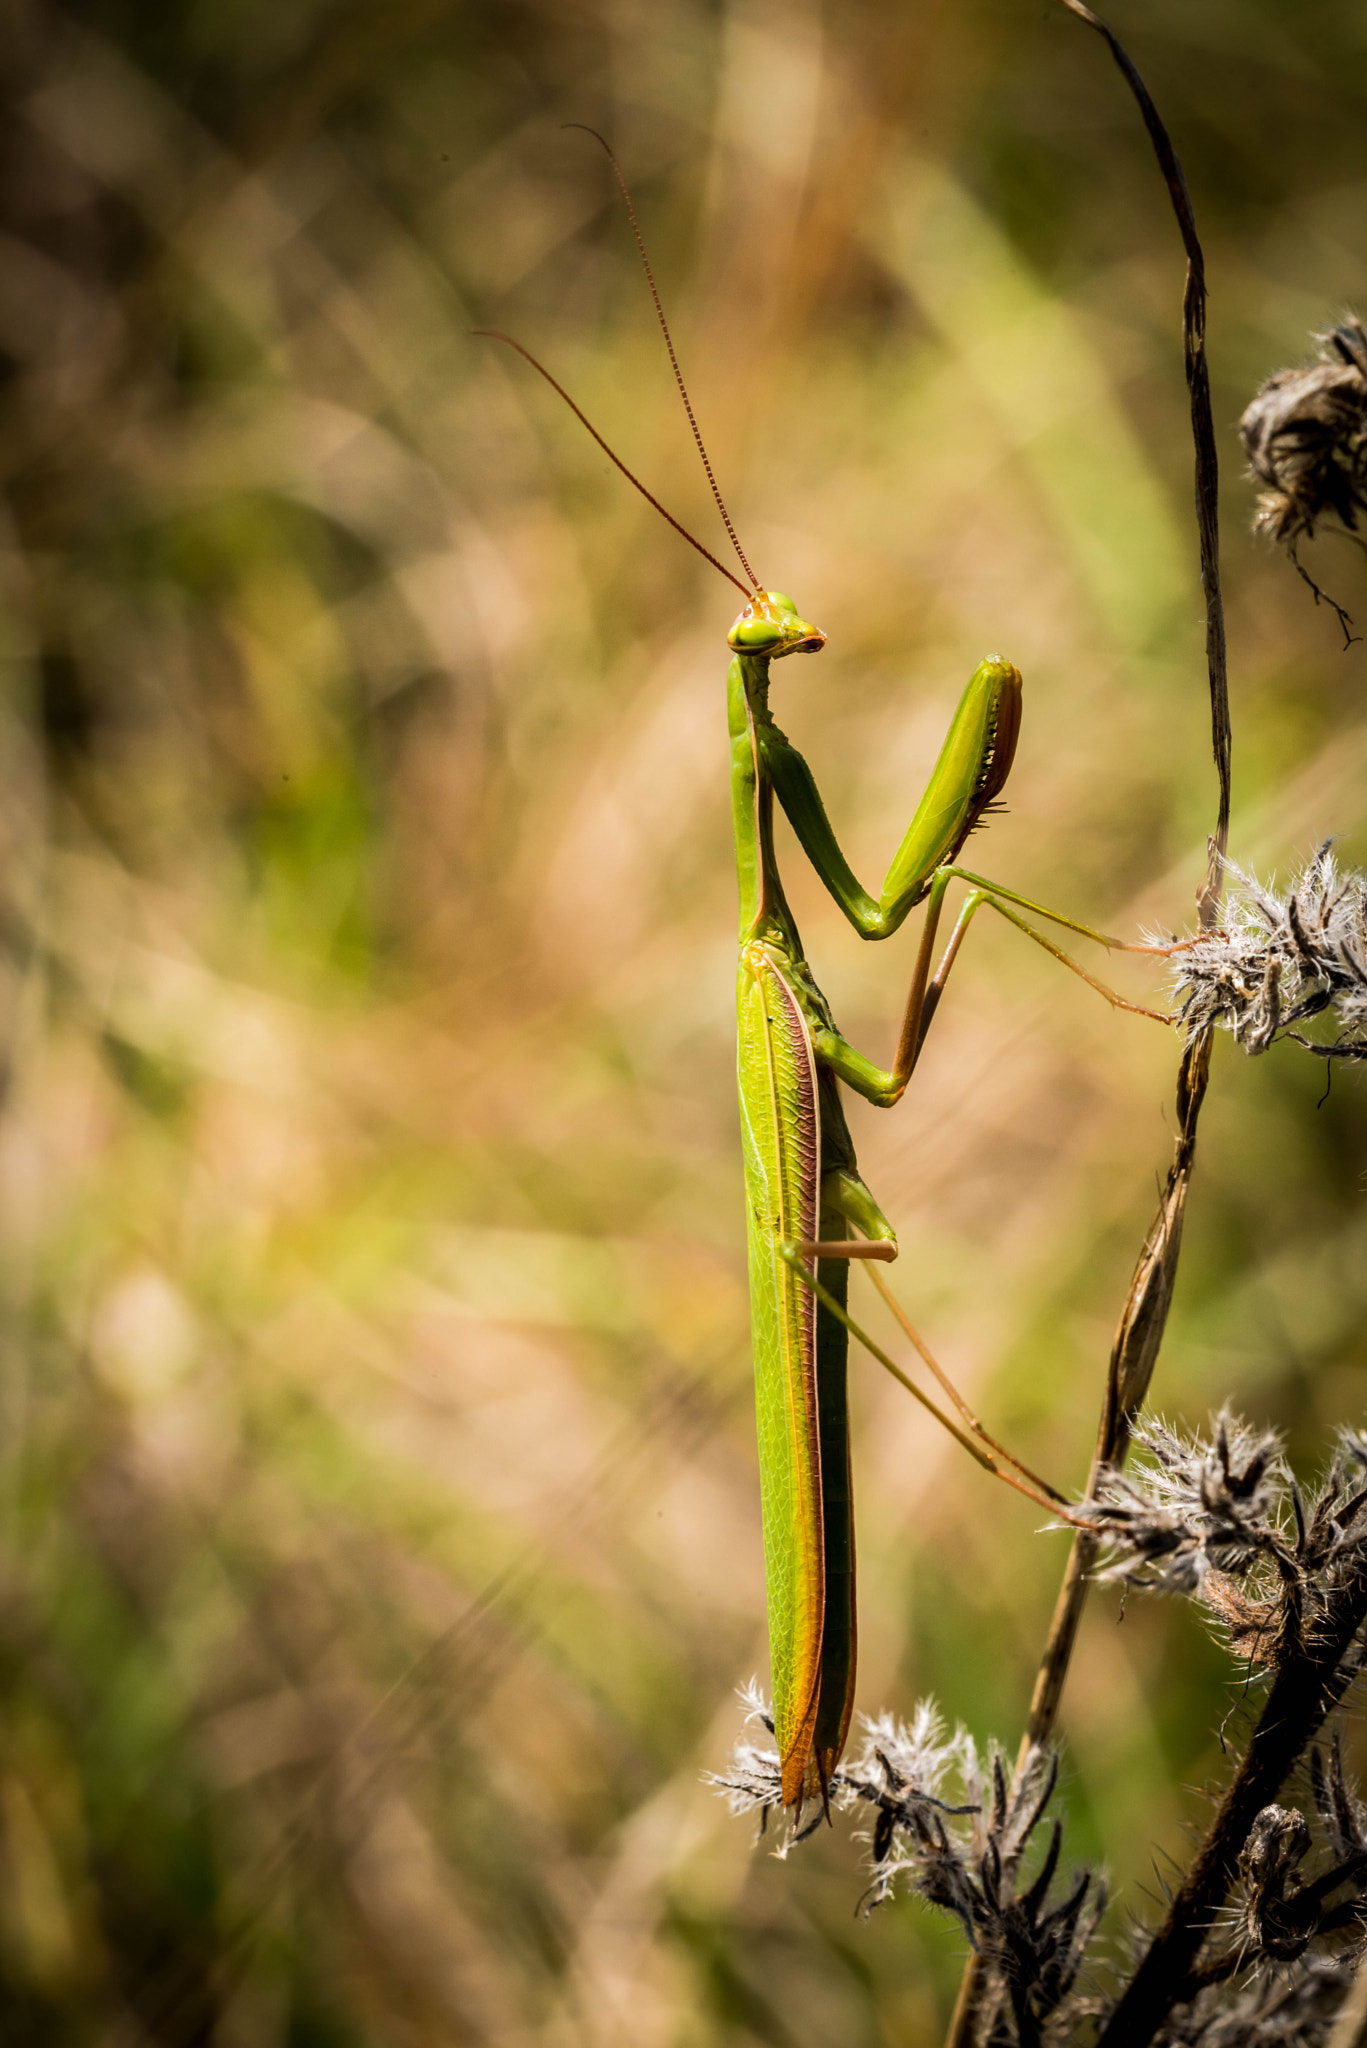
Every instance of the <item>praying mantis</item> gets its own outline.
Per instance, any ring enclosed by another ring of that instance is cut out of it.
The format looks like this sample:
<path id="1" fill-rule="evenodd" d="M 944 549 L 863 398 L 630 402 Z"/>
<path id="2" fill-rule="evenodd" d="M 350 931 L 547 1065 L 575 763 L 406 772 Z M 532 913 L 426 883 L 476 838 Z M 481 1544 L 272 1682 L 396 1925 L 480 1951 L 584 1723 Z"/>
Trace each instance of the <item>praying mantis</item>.
<path id="1" fill-rule="evenodd" d="M 683 378 L 628 188 L 608 142 L 588 128 L 607 154 L 627 208 L 680 393 L 712 493 L 748 583 L 742 583 L 645 488 L 546 368 L 514 338 L 493 329 L 476 330 L 510 345 L 551 385 L 629 482 L 746 598 L 728 633 L 727 705 L 733 825 L 740 905 L 737 989 L 738 1074 L 774 1723 L 784 1804 L 799 1821 L 805 1800 L 825 1800 L 852 1718 L 856 1659 L 855 1571 L 847 1389 L 848 1338 L 854 1336 L 987 1469 L 1068 1520 L 1061 1495 L 1003 1450 L 971 1413 L 876 1274 L 875 1283 L 960 1416 L 957 1422 L 920 1389 L 848 1313 L 849 1262 L 896 1259 L 897 1235 L 860 1175 L 839 1092 L 841 1083 L 880 1108 L 897 1104 L 907 1087 L 951 968 L 977 910 L 990 906 L 1120 1008 L 1170 1023 L 1099 981 L 1027 920 L 1026 911 L 1108 948 L 1160 952 L 1097 932 L 957 864 L 964 843 L 995 805 L 1012 766 L 1022 711 L 1022 679 L 1012 663 L 991 655 L 969 679 L 928 783 L 876 897 L 860 884 L 841 850 L 811 771 L 771 716 L 769 693 L 774 661 L 820 651 L 827 637 L 786 596 L 762 586 L 747 560 L 717 485 Z M 863 939 L 887 939 L 923 901 L 926 913 L 893 1064 L 883 1069 L 843 1037 L 809 967 L 778 869 L 773 833 L 776 798 L 820 880 Z M 969 889 L 938 965 L 931 967 L 946 893 L 956 880 Z"/>

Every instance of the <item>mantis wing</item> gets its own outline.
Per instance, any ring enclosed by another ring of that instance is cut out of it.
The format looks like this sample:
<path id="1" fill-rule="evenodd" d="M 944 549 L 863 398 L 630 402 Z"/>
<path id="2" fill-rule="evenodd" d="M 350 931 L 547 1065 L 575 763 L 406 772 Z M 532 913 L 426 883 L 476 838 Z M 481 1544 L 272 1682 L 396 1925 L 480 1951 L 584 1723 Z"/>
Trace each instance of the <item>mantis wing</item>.
<path id="1" fill-rule="evenodd" d="M 784 1805 L 823 1790 L 843 1746 L 854 1688 L 853 1551 L 845 1412 L 845 1331 L 832 1317 L 820 1315 L 821 1381 L 818 1385 L 818 1306 L 780 1251 L 781 1244 L 813 1240 L 817 1233 L 821 1158 L 816 1064 L 802 1007 L 775 959 L 761 943 L 742 948 L 738 983 L 739 1081 L 745 1170 L 761 1487 L 776 1735 L 782 1761 Z M 823 1486 L 823 1449 L 830 1476 Z"/>

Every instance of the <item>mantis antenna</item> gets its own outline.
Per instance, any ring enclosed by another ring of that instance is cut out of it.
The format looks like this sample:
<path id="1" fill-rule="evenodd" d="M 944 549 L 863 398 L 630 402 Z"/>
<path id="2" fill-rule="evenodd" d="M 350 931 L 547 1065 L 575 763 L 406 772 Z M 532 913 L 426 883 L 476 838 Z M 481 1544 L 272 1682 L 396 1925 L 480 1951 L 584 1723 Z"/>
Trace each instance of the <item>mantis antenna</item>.
<path id="1" fill-rule="evenodd" d="M 755 591 L 762 593 L 762 588 L 745 555 L 719 489 L 678 362 L 671 335 L 632 200 L 621 169 L 611 147 L 601 133 L 586 124 L 571 121 L 563 125 L 589 134 L 598 142 L 606 154 L 623 197 L 681 397 L 707 478 L 729 538 Z"/>
<path id="2" fill-rule="evenodd" d="M 753 593 L 673 516 L 634 474 L 615 452 L 557 380 L 533 354 L 514 338 L 499 330 L 475 328 L 474 335 L 497 339 L 514 349 L 550 384 L 617 468 L 666 521 L 750 601 Z"/>

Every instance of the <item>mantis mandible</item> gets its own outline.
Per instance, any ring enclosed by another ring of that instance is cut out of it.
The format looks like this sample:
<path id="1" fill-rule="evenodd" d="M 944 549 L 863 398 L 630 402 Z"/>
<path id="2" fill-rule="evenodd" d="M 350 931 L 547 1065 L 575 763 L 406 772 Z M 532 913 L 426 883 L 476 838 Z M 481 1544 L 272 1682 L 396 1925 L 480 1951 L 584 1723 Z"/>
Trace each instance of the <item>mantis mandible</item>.
<path id="1" fill-rule="evenodd" d="M 791 599 L 760 585 L 737 538 L 698 429 L 627 186 L 608 142 L 589 128 L 605 151 L 621 189 L 687 415 L 717 506 L 749 583 L 745 585 L 671 515 L 619 458 L 559 383 L 520 343 L 494 329 L 476 330 L 509 344 L 547 380 L 626 478 L 746 599 L 728 634 L 727 700 L 733 821 L 739 890 L 738 1067 L 773 1705 L 785 1808 L 825 1795 L 846 1740 L 853 1708 L 856 1649 L 853 1528 L 846 1371 L 850 1333 L 988 1469 L 1057 1513 L 1062 1497 L 997 1445 L 967 1408 L 881 1282 L 878 1288 L 958 1411 L 957 1423 L 916 1386 L 848 1313 L 849 1262 L 895 1260 L 897 1234 L 860 1176 L 838 1088 L 841 1083 L 881 1108 L 900 1101 L 967 929 L 980 907 L 991 906 L 1120 1008 L 1171 1021 L 1116 994 L 1027 921 L 1026 910 L 1109 948 L 1146 951 L 1060 915 L 955 863 L 965 841 L 982 822 L 1007 781 L 1021 724 L 1022 680 L 1015 666 L 995 655 L 983 661 L 966 686 L 926 788 L 876 898 L 859 883 L 840 849 L 810 769 L 773 720 L 768 702 L 773 662 L 822 649 L 826 635 L 801 617 Z M 818 876 L 856 931 L 869 941 L 890 937 L 923 900 L 926 916 L 893 1064 L 883 1069 L 842 1036 L 808 965 L 777 866 L 772 835 L 776 797 Z M 956 879 L 970 888 L 938 966 L 930 970 L 946 892 Z"/>

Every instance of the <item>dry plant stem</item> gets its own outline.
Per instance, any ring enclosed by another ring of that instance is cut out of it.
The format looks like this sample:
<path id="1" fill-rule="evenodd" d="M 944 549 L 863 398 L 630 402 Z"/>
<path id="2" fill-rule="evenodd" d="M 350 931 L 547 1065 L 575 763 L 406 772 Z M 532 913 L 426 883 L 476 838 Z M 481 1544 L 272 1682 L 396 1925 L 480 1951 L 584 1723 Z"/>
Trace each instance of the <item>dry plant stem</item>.
<path id="1" fill-rule="evenodd" d="M 1200 924 L 1207 929 L 1218 919 L 1223 857 L 1227 850 L 1231 789 L 1232 738 L 1228 694 L 1225 626 L 1219 563 L 1218 510 L 1218 467 L 1205 347 L 1206 293 L 1203 255 L 1185 177 L 1170 138 L 1138 71 L 1114 33 L 1082 0 L 1060 0 L 1060 4 L 1103 36 L 1140 109 L 1167 187 L 1188 260 L 1183 303 L 1184 358 L 1195 452 L 1195 488 L 1202 580 L 1207 601 L 1206 642 L 1213 749 L 1219 784 L 1218 822 L 1211 842 L 1206 880 L 1198 896 Z"/>
<path id="2" fill-rule="evenodd" d="M 1203 256 L 1186 181 L 1173 146 L 1142 79 L 1114 33 L 1080 0 L 1059 2 L 1104 38 L 1138 105 L 1169 193 L 1188 259 L 1183 304 L 1183 343 L 1195 456 L 1195 493 L 1202 579 L 1207 601 L 1206 648 L 1213 753 L 1218 777 L 1217 823 L 1209 843 L 1207 871 L 1197 898 L 1200 927 L 1211 928 L 1218 919 L 1230 812 L 1231 734 L 1218 534 L 1218 468 L 1205 349 L 1206 293 Z M 1207 1028 L 1184 1048 L 1177 1081 L 1178 1138 L 1160 1202 L 1141 1251 L 1111 1349 L 1105 1399 L 1085 1499 L 1094 1498 L 1104 1472 L 1124 1461 L 1133 1418 L 1145 1399 L 1171 1305 L 1199 1117 L 1208 1079 L 1212 1034 Z M 1017 1768 L 1033 1744 L 1047 1742 L 1055 1724 L 1096 1551 L 1096 1538 L 1081 1532 L 1075 1536 L 1035 1684 Z M 984 1984 L 978 1958 L 973 1954 L 967 1962 L 945 2048 L 968 2048 L 976 2034 Z"/>
<path id="3" fill-rule="evenodd" d="M 1200 1110 L 1208 1080 L 1212 1032 L 1207 1029 L 1186 1046 L 1179 1070 L 1177 1090 L 1179 1132 L 1160 1203 L 1143 1245 L 1113 1341 L 1098 1437 L 1084 1498 L 1095 1498 L 1104 1473 L 1124 1462 L 1134 1417 L 1145 1398 L 1166 1323 L 1174 1286 Z M 1016 1760 L 1020 1770 L 1033 1744 L 1045 1745 L 1053 1731 L 1085 1601 L 1089 1575 L 1096 1559 L 1099 1539 L 1087 1532 L 1075 1534 L 1034 1686 L 1028 1722 Z M 945 2048 L 966 2048 L 974 2039 L 982 2001 L 983 1978 L 977 1953 L 966 1964 Z"/>
<path id="4" fill-rule="evenodd" d="M 1197 1959 L 1237 1871 L 1240 1851 L 1259 1812 L 1271 1802 L 1360 1667 L 1348 1654 L 1355 1635 L 1367 1619 L 1367 1569 L 1364 1565 L 1339 1591 L 1309 1647 L 1291 1652 L 1276 1677 L 1246 1751 L 1192 1865 L 1171 1902 L 1168 1914 L 1101 2036 L 1097 2048 L 1146 2048 L 1172 2008 L 1194 1994 Z"/>
<path id="5" fill-rule="evenodd" d="M 1139 1258 L 1111 1349 L 1105 1402 L 1084 1498 L 1094 1499 L 1103 1474 L 1124 1462 L 1132 1423 L 1145 1397 L 1168 1315 L 1177 1266 L 1200 1109 L 1208 1080 L 1211 1034 L 1207 1031 L 1189 1043 L 1179 1070 L 1177 1094 L 1180 1129 L 1160 1204 Z M 1074 1540 L 1036 1680 L 1020 1757 L 1052 1735 L 1084 1601 L 1088 1576 L 1097 1556 L 1098 1539 L 1081 1531 Z"/>
<path id="6" fill-rule="evenodd" d="M 1367 2048 L 1367 1959 L 1359 1965 L 1357 1976 L 1338 2013 L 1333 2031 L 1325 2048 Z"/>

